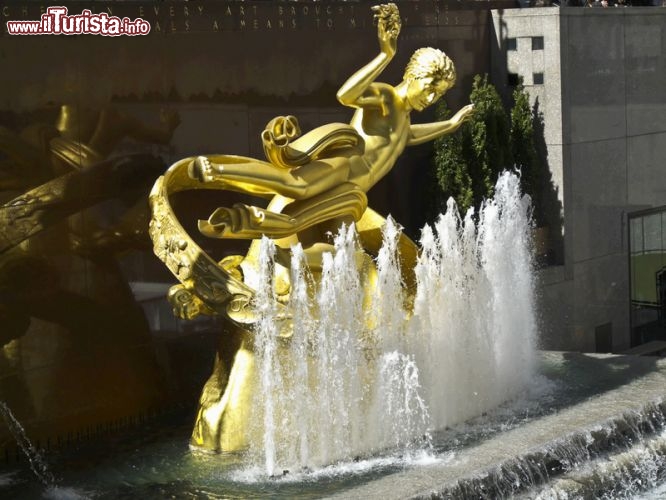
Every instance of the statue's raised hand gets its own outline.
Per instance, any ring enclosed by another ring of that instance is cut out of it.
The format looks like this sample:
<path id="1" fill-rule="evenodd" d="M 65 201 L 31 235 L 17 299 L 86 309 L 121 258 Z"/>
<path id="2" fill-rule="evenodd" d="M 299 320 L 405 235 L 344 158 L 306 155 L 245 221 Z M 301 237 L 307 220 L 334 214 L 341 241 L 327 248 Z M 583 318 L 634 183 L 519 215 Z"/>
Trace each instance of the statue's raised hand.
<path id="1" fill-rule="evenodd" d="M 397 47 L 397 40 L 401 27 L 401 21 L 398 7 L 393 3 L 373 6 L 374 16 L 377 21 L 378 37 L 381 51 L 391 57 L 395 54 Z"/>

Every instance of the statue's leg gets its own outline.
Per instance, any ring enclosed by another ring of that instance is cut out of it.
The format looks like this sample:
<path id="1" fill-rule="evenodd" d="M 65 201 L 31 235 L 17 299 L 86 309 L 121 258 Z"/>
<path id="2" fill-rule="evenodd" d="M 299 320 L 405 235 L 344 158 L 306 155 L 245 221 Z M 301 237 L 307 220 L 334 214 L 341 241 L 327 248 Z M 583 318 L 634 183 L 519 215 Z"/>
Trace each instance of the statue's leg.
<path id="1" fill-rule="evenodd" d="M 228 371 L 228 362 L 218 353 L 213 372 L 203 388 L 190 445 L 194 448 L 212 452 L 230 452 L 242 450 L 248 446 L 250 435 L 251 410 L 254 379 L 254 356 L 248 332 L 239 329 L 234 333 L 240 336 L 242 340 L 233 358 L 233 363 L 230 371 Z M 231 340 L 224 337 L 223 342 Z"/>
<path id="2" fill-rule="evenodd" d="M 221 451 L 220 444 L 221 427 L 220 423 L 225 410 L 226 402 L 223 396 L 228 383 L 228 367 L 218 355 L 215 360 L 213 372 L 202 389 L 194 429 L 191 437 L 190 446 L 207 451 L 216 452 Z"/>
<path id="3" fill-rule="evenodd" d="M 228 189 L 256 195 L 277 194 L 296 200 L 306 199 L 320 194 L 346 182 L 349 175 L 350 160 L 344 156 L 322 160 L 314 161 L 300 167 L 289 169 L 275 166 L 267 162 L 256 160 L 252 162 L 220 164 L 214 162 L 203 156 L 198 156 L 188 167 L 189 177 L 222 189 Z"/>
<path id="4" fill-rule="evenodd" d="M 328 220 L 342 216 L 350 216 L 355 220 L 359 220 L 367 207 L 367 198 L 362 189 L 351 183 L 345 183 L 314 197 L 292 203 L 286 206 L 283 213 L 278 213 L 268 210 L 237 203 L 233 208 L 219 208 L 205 221 L 199 220 L 199 230 L 206 236 L 218 238 L 232 238 L 251 239 L 260 238 L 264 235 L 273 238 L 281 238 L 286 237 Z"/>

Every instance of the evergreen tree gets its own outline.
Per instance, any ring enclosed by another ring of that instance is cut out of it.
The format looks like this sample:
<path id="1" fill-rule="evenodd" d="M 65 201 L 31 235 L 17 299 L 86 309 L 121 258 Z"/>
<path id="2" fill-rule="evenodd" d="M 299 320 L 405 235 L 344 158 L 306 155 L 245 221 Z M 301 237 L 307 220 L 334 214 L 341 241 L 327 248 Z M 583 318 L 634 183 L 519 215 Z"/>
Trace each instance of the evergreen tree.
<path id="1" fill-rule="evenodd" d="M 428 194 L 433 206 L 427 220 L 432 220 L 445 208 L 447 199 L 452 196 L 463 214 L 470 206 L 478 209 L 482 201 L 493 195 L 494 185 L 501 170 L 517 167 L 521 172 L 522 191 L 532 197 L 533 215 L 537 227 L 546 226 L 550 228 L 549 238 L 548 259 L 558 262 L 562 261 L 561 205 L 548 166 L 544 132 L 543 115 L 539 112 L 537 99 L 533 110 L 530 105 L 529 97 L 521 83 L 513 91 L 513 106 L 509 117 L 496 90 L 488 81 L 487 76 L 482 77 L 477 75 L 474 80 L 470 101 L 475 105 L 475 112 L 471 120 L 463 125 L 457 133 L 445 136 L 435 141 L 434 167 L 431 172 L 433 178 Z M 436 108 L 438 120 L 447 120 L 452 114 L 443 102 Z"/>
<path id="2" fill-rule="evenodd" d="M 520 83 L 514 90 L 513 95 L 514 105 L 511 111 L 511 144 L 514 161 L 516 166 L 521 172 L 521 182 L 523 191 L 531 196 L 535 221 L 538 227 L 544 225 L 544 213 L 542 200 L 544 175 L 540 158 L 535 144 L 534 118 L 527 93 Z"/>
<path id="3" fill-rule="evenodd" d="M 478 208 L 483 200 L 492 197 L 494 190 L 494 186 L 500 173 L 504 170 L 511 167 L 513 163 L 510 144 L 510 121 L 499 95 L 494 86 L 488 82 L 488 75 L 481 76 L 477 75 L 474 79 L 473 87 L 470 99 L 475 107 L 474 117 L 471 121 L 473 154 L 470 160 L 470 176 L 477 181 L 474 187 L 474 206 Z"/>
<path id="4" fill-rule="evenodd" d="M 437 181 L 443 199 L 437 200 L 440 210 L 448 197 L 453 197 L 463 213 L 473 205 L 477 210 L 483 200 L 493 195 L 494 185 L 501 171 L 513 165 L 510 143 L 510 122 L 500 97 L 493 85 L 489 83 L 487 75 L 483 77 L 477 75 L 474 79 L 470 100 L 475 106 L 475 111 L 470 121 L 464 124 L 458 133 L 445 136 L 435 141 L 435 170 Z M 444 120 L 450 117 L 451 113 L 444 103 L 437 107 L 437 120 Z"/>
<path id="5" fill-rule="evenodd" d="M 435 179 L 438 189 L 434 200 L 435 205 L 432 219 L 445 209 L 447 200 L 451 197 L 455 200 L 459 208 L 463 213 L 472 205 L 474 200 L 472 186 L 472 180 L 469 174 L 465 152 L 470 149 L 469 144 L 465 148 L 463 142 L 469 143 L 471 135 L 465 123 L 462 129 L 457 133 L 441 137 L 435 140 L 434 144 L 435 154 L 434 160 L 435 164 Z M 438 103 L 436 111 L 438 121 L 450 119 L 452 113 L 443 100 Z"/>

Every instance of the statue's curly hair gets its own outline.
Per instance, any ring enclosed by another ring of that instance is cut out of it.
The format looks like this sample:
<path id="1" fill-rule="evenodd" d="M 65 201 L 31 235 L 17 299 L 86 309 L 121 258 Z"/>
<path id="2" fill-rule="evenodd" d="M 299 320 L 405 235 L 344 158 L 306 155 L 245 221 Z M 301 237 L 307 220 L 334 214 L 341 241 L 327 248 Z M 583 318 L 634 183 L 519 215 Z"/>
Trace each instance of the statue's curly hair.
<path id="1" fill-rule="evenodd" d="M 443 51 L 430 47 L 417 49 L 410 59 L 406 67 L 404 75 L 405 79 L 432 77 L 435 82 L 441 82 L 446 81 L 450 87 L 454 85 L 456 80 L 456 71 L 452 60 Z"/>

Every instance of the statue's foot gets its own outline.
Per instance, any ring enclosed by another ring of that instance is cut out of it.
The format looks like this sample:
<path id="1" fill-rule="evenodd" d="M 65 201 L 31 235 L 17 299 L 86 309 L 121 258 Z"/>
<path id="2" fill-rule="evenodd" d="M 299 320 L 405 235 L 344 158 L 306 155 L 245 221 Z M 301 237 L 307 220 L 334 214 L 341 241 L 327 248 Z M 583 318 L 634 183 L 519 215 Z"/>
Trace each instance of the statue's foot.
<path id="1" fill-rule="evenodd" d="M 297 229 L 297 220 L 287 214 L 277 213 L 261 208 L 238 203 L 231 208 L 221 207 L 215 210 L 207 220 L 198 220 L 199 231 L 206 236 L 217 238 L 228 238 L 251 239 L 260 238 L 264 235 L 274 238 L 281 238 L 295 233 Z"/>
<path id="2" fill-rule="evenodd" d="M 189 164 L 188 169 L 188 174 L 190 178 L 197 180 L 201 182 L 208 182 L 212 181 L 214 177 L 214 173 L 213 168 L 209 159 L 203 156 L 199 156 Z"/>
<path id="3" fill-rule="evenodd" d="M 198 220 L 198 230 L 204 235 L 210 237 L 218 238 L 227 236 L 229 233 L 234 231 L 234 228 L 238 227 L 240 220 L 240 216 L 237 209 L 222 207 L 215 210 L 207 220 Z"/>
<path id="4" fill-rule="evenodd" d="M 210 216 L 207 221 L 199 220 L 199 229 L 204 235 L 214 237 L 222 237 L 245 230 L 255 230 L 260 227 L 265 218 L 265 211 L 259 208 L 238 203 L 231 208 L 221 207 L 216 209 Z"/>

